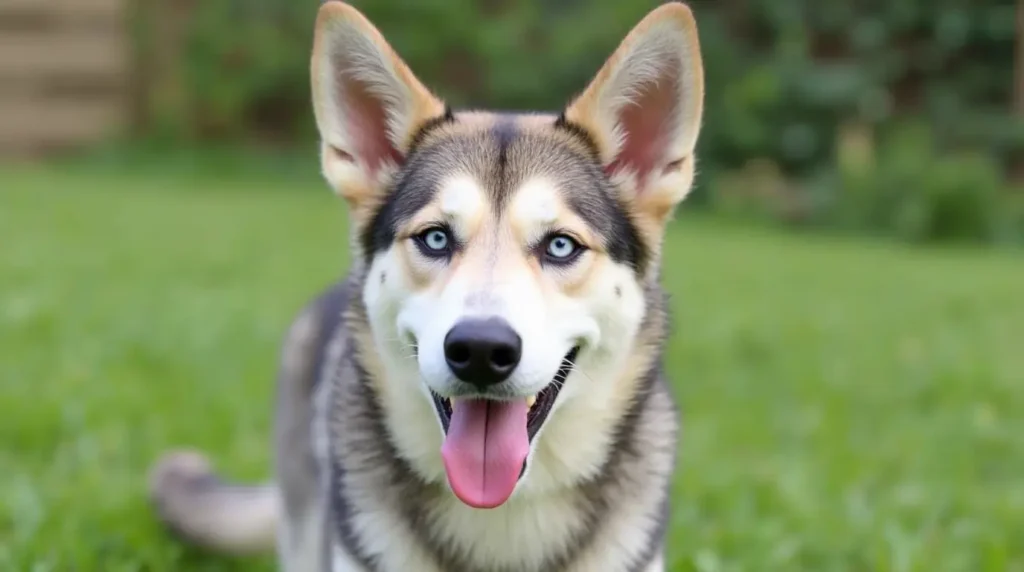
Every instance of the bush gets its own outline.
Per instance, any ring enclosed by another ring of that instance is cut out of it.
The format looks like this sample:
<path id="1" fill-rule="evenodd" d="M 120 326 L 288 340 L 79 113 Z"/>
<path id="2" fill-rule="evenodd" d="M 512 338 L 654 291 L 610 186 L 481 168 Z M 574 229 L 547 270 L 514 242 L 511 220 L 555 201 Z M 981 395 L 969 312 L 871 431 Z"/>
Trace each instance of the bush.
<path id="1" fill-rule="evenodd" d="M 811 216 L 812 208 L 805 194 L 794 180 L 786 177 L 778 164 L 768 159 L 762 158 L 749 161 L 741 168 L 724 173 L 715 178 L 715 186 L 707 199 L 710 207 L 720 214 L 732 218 L 772 221 L 781 221 L 793 224 L 807 222 Z"/>
<path id="2" fill-rule="evenodd" d="M 885 235 L 913 242 L 951 241 L 1004 242 L 1024 240 L 1024 193 L 1006 185 L 998 161 L 988 154 L 970 151 L 943 151 L 936 145 L 933 130 L 924 122 L 908 122 L 892 127 L 876 141 L 871 131 L 863 126 L 849 126 L 842 129 L 833 163 L 802 179 L 787 178 L 779 164 L 767 159 L 752 160 L 742 167 L 716 177 L 708 205 L 722 215 L 753 220 L 773 221 L 792 226 L 832 227 L 855 232 Z"/>
<path id="3" fill-rule="evenodd" d="M 989 242 L 1004 239 L 1013 234 L 1007 223 L 1008 208 L 1015 194 L 1005 185 L 998 163 L 990 156 L 975 152 L 940 152 L 936 149 L 933 132 L 924 125 L 914 124 L 896 129 L 880 143 L 876 152 L 867 162 L 838 161 L 838 184 L 836 200 L 831 204 L 824 218 L 843 227 L 888 234 L 912 241 L 968 240 Z"/>

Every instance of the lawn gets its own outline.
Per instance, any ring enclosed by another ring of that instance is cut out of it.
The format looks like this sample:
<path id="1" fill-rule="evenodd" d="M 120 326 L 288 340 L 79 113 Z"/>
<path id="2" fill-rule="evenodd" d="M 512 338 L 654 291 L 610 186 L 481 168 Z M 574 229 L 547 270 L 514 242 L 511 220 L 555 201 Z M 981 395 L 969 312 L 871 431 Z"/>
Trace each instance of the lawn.
<path id="1" fill-rule="evenodd" d="M 1019 253 L 903 247 L 885 243 L 745 229 L 684 214 L 667 237 L 664 280 L 673 297 L 676 326 L 667 363 L 686 417 L 670 542 L 671 571 L 1024 571 L 1024 258 Z M 271 387 L 279 342 L 288 320 L 309 296 L 342 272 L 347 256 L 343 209 L 315 180 L 278 177 L 149 176 L 103 170 L 21 171 L 0 175 L 0 538 L 0 569 L 21 571 L 270 570 L 271 559 L 234 561 L 182 548 L 157 526 L 143 496 L 145 470 L 162 449 L 185 444 L 207 449 L 221 470 L 235 478 L 260 479 L 267 475 Z"/>

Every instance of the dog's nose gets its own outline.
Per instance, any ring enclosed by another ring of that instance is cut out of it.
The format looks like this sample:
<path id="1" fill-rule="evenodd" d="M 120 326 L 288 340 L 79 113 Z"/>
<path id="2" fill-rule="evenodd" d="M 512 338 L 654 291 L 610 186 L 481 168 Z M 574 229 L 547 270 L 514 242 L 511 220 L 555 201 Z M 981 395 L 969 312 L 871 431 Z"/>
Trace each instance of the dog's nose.
<path id="1" fill-rule="evenodd" d="M 488 318 L 484 319 L 465 319 L 457 323 L 447 334 L 444 341 L 444 350 L 447 363 L 454 374 L 461 380 L 482 389 L 504 381 L 510 376 L 520 361 L 522 349 L 522 342 L 520 337 L 507 322 L 499 318 Z"/>

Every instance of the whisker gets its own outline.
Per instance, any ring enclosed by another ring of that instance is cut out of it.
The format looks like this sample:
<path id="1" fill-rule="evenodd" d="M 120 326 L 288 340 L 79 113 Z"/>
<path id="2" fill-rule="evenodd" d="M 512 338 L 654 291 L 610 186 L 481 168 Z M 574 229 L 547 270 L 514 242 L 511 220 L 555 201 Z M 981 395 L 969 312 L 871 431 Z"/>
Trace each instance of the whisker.
<path id="1" fill-rule="evenodd" d="M 414 356 L 418 351 L 418 344 L 410 344 L 407 340 L 399 338 L 387 337 L 386 336 L 385 341 L 396 343 L 401 347 L 408 350 L 412 350 Z"/>
<path id="2" fill-rule="evenodd" d="M 572 368 L 572 371 L 577 371 L 586 378 L 589 382 L 594 383 L 594 381 L 584 370 L 571 360 L 566 360 L 566 362 L 570 364 Z M 562 383 L 564 383 L 565 379 L 562 379 Z"/>

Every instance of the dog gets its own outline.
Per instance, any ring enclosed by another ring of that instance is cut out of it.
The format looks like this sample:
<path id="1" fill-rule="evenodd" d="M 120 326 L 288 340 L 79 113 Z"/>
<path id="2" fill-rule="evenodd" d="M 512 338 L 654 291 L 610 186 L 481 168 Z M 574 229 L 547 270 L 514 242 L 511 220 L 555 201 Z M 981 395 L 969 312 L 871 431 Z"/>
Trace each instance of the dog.
<path id="1" fill-rule="evenodd" d="M 347 274 L 301 310 L 285 337 L 278 370 L 272 484 L 235 484 L 220 480 L 205 457 L 187 448 L 164 453 L 150 473 L 150 495 L 160 520 L 182 539 L 208 548 L 237 553 L 276 549 L 280 568 L 287 571 L 432 572 L 654 572 L 663 570 L 680 425 L 678 409 L 660 365 L 670 325 L 666 297 L 659 283 L 665 227 L 691 188 L 703 106 L 703 68 L 695 19 L 686 4 L 663 3 L 635 25 L 590 83 L 558 113 L 505 113 L 452 109 L 422 84 L 369 20 L 345 2 L 329 1 L 319 8 L 311 59 L 312 97 L 325 180 L 348 206 L 353 260 Z"/>

